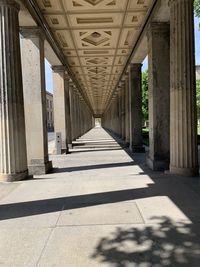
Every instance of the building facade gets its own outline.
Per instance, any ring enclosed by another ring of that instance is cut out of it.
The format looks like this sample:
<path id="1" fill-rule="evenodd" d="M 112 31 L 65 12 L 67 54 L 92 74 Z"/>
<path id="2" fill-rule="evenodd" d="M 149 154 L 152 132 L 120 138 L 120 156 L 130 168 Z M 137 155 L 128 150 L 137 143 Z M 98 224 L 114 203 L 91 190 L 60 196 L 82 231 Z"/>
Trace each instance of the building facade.
<path id="1" fill-rule="evenodd" d="M 50 93 L 46 91 L 46 101 L 47 117 L 47 127 L 48 131 L 53 131 L 54 129 L 54 119 L 53 104 L 53 94 Z"/>

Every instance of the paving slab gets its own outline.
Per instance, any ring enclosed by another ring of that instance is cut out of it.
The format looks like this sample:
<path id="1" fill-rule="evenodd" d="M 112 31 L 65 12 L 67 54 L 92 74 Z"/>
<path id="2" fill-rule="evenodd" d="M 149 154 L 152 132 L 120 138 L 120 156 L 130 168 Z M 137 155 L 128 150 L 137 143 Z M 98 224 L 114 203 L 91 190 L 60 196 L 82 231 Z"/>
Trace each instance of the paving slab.
<path id="1" fill-rule="evenodd" d="M 59 218 L 57 225 L 61 226 L 62 225 L 69 225 L 73 226 L 80 225 L 103 225 L 126 224 L 134 224 L 145 223 L 136 204 L 132 201 L 125 201 L 125 202 L 101 204 L 93 203 L 79 203 L 82 208 L 78 208 L 70 209 L 71 206 L 70 203 L 66 204 Z"/>
<path id="2" fill-rule="evenodd" d="M 13 183 L 12 184 L 6 183 L 2 183 L 4 182 L 0 183 L 0 200 L 5 197 L 7 196 L 21 184 Z"/>
<path id="3" fill-rule="evenodd" d="M 104 130 L 98 127 L 92 130 L 76 141 L 76 145 L 68 155 L 50 155 L 54 168 L 53 173 L 37 176 L 30 180 L 17 182 L 8 184 L 4 183 L 0 184 L 0 266 L 17 267 L 45 267 L 134 267 L 161 267 L 165 266 L 174 267 L 200 267 L 200 183 L 198 178 L 194 179 L 168 175 L 163 173 L 150 171 L 145 164 L 145 154 L 130 154 L 128 150 L 121 149 L 124 144 L 120 140 L 120 145 Z"/>
<path id="4" fill-rule="evenodd" d="M 21 225 L 21 229 L 15 229 L 15 227 L 6 229 L 1 227 L 0 236 L 0 266 L 5 267 L 36 267 L 39 260 L 50 234 L 52 230 L 47 228 L 35 229 L 24 229 L 23 225 Z"/>
<path id="5" fill-rule="evenodd" d="M 116 225 L 112 226 L 106 225 L 99 226 L 65 227 L 59 227 L 54 230 L 50 238 L 47 246 L 42 256 L 38 266 L 41 267 L 83 267 L 87 266 L 96 267 L 158 267 L 169 266 L 173 267 L 192 266 L 196 267 L 199 266 L 200 256 L 200 248 L 199 237 L 194 234 L 191 226 L 182 224 L 174 225 L 169 219 L 163 219 L 161 225 L 138 225 L 134 226 L 126 225 Z"/>

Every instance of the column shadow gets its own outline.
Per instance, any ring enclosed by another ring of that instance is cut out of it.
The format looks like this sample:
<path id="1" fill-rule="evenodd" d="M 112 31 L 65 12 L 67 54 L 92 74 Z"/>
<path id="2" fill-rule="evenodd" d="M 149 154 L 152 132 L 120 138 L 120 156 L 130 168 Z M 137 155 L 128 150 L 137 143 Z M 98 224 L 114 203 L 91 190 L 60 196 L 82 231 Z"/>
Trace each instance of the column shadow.
<path id="1" fill-rule="evenodd" d="M 55 168 L 53 169 L 53 173 L 57 173 L 72 172 L 83 171 L 94 170 L 110 168 L 121 167 L 123 167 L 132 166 L 136 164 L 133 162 L 123 162 L 121 163 L 117 163 L 99 164 L 92 165 L 80 166 L 69 167 L 61 168 Z"/>

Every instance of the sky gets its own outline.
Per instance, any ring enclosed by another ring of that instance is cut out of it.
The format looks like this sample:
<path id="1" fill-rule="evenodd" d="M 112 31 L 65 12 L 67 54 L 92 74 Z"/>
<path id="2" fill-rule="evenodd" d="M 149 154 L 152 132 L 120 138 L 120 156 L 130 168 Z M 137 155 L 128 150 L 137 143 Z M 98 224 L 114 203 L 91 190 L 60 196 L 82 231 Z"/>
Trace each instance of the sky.
<path id="1" fill-rule="evenodd" d="M 200 65 L 200 33 L 199 29 L 200 19 L 196 17 L 194 18 L 195 24 L 195 53 L 196 65 Z M 47 60 L 45 60 L 45 64 L 46 82 L 46 90 L 52 93 L 53 92 L 53 88 L 52 73 L 51 67 Z M 148 59 L 147 56 L 143 62 L 143 65 L 142 70 L 144 71 L 148 69 Z"/>

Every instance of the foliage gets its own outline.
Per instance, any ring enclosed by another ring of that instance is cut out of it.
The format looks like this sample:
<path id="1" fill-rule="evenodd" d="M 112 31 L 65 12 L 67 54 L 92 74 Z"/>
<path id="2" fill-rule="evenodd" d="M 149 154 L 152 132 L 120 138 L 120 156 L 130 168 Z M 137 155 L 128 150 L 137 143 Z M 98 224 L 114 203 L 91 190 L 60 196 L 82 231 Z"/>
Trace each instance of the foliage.
<path id="1" fill-rule="evenodd" d="M 142 107 L 143 119 L 144 121 L 148 120 L 148 71 L 146 71 L 142 73 Z"/>
<path id="2" fill-rule="evenodd" d="M 146 71 L 142 73 L 142 106 L 143 120 L 146 121 L 148 120 L 148 71 Z M 200 119 L 200 80 L 197 80 L 196 83 L 196 91 L 197 109 L 197 118 Z"/>
<path id="3" fill-rule="evenodd" d="M 200 119 L 200 80 L 196 80 L 196 93 L 197 107 L 197 118 Z"/>
<path id="4" fill-rule="evenodd" d="M 194 3 L 194 7 L 195 15 L 198 17 L 200 17 L 200 0 L 195 0 Z"/>

